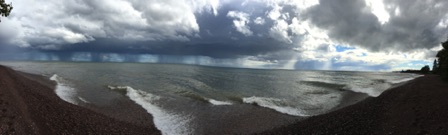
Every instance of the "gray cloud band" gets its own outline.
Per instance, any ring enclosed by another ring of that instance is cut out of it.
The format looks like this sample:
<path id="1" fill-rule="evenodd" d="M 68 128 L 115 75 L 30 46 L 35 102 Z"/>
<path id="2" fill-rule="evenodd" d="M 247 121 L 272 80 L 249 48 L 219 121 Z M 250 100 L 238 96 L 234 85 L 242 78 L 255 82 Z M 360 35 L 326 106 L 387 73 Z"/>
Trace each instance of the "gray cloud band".
<path id="1" fill-rule="evenodd" d="M 371 12 L 371 8 L 366 1 L 356 0 L 322 0 L 314 2 L 309 0 L 297 1 L 275 0 L 251 0 L 247 1 L 233 0 L 220 1 L 216 0 L 171 0 L 159 1 L 155 0 L 145 1 L 140 0 L 120 1 L 106 0 L 50 1 L 44 6 L 28 6 L 27 4 L 40 4 L 32 1 L 19 0 L 15 2 L 15 9 L 9 18 L 2 19 L 0 36 L 1 46 L 5 49 L 7 45 L 18 46 L 28 49 L 60 54 L 80 52 L 146 54 L 207 56 L 221 59 L 254 56 L 256 60 L 268 62 L 296 59 L 306 59 L 305 52 L 330 52 L 329 47 L 333 44 L 348 45 L 366 49 L 373 52 L 411 52 L 421 49 L 428 49 L 438 46 L 447 36 L 448 17 L 447 12 L 447 2 L 443 0 L 424 1 L 414 0 L 394 0 L 384 1 L 384 8 L 388 15 L 386 22 Z M 328 36 L 319 40 L 331 41 L 312 45 L 304 41 L 317 35 L 305 27 L 315 27 L 322 30 Z"/>

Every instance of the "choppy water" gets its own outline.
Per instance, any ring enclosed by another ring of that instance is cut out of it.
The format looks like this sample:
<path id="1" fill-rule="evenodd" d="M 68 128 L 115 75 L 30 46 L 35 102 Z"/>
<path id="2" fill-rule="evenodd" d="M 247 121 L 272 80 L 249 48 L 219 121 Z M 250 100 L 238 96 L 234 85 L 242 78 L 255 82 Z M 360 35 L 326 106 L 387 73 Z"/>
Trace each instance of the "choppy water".
<path id="1" fill-rule="evenodd" d="M 93 104 L 101 106 L 106 106 L 113 101 L 122 98 L 128 98 L 148 111 L 154 118 L 154 124 L 165 134 L 199 134 L 218 133 L 231 129 L 228 133 L 240 133 L 258 131 L 263 129 L 251 129 L 240 125 L 249 125 L 255 121 L 263 122 L 263 120 L 270 121 L 259 125 L 251 125 L 256 128 L 265 128 L 290 123 L 289 119 L 299 119 L 304 117 L 322 114 L 340 107 L 341 103 L 345 104 L 359 100 L 359 97 L 377 97 L 386 89 L 419 76 L 414 74 L 386 73 L 361 72 L 323 71 L 256 70 L 252 69 L 237 69 L 168 64 L 142 64 L 120 63 L 76 63 L 54 62 L 0 62 L 0 64 L 9 66 L 17 70 L 48 76 L 50 79 L 58 82 L 56 93 L 63 99 L 71 103 L 80 105 L 85 104 Z M 358 100 L 346 100 L 353 98 Z"/>

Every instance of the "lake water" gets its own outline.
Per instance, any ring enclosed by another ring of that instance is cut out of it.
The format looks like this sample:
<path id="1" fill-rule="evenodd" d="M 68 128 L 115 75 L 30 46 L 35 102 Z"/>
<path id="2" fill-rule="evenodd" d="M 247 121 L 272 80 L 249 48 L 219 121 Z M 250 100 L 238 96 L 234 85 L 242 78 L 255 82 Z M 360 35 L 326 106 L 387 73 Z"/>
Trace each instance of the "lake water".
<path id="1" fill-rule="evenodd" d="M 243 69 L 209 67 L 188 65 L 166 64 L 107 63 L 79 63 L 57 62 L 0 62 L 0 64 L 9 66 L 17 70 L 46 76 L 58 83 L 55 91 L 63 100 L 77 105 L 94 104 L 98 106 L 110 106 L 112 101 L 125 98 L 130 99 L 148 111 L 148 115 L 153 115 L 155 126 L 165 134 L 190 134 L 251 133 L 290 123 L 310 116 L 322 114 L 356 102 L 368 97 L 376 97 L 389 88 L 417 77 L 419 75 L 398 73 L 378 72 L 315 71 L 271 70 Z"/>

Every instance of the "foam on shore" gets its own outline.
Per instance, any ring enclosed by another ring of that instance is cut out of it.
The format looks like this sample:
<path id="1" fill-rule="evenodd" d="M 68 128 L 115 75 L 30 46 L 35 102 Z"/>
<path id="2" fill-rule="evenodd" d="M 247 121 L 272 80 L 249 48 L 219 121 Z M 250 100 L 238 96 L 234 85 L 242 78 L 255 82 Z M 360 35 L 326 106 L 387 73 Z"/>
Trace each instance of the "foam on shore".
<path id="1" fill-rule="evenodd" d="M 126 86 L 118 86 L 116 87 L 108 87 L 111 89 L 121 89 L 126 88 L 127 93 L 126 94 L 129 98 L 139 105 L 143 107 L 149 113 L 153 116 L 155 126 L 165 135 L 174 135 L 191 134 L 193 133 L 189 127 L 190 120 L 191 119 L 187 117 L 182 115 L 173 113 L 166 110 L 165 110 L 158 105 L 157 105 L 156 101 L 161 99 L 161 97 L 150 93 L 139 90 L 133 89 L 132 87 Z"/>
<path id="2" fill-rule="evenodd" d="M 371 97 L 377 97 L 383 92 L 379 90 L 374 88 L 375 87 L 368 87 L 354 86 L 350 86 L 350 85 L 345 87 L 342 89 L 348 90 L 359 93 L 363 93 L 369 95 Z M 390 87 L 389 85 L 388 87 Z"/>
<path id="3" fill-rule="evenodd" d="M 90 103 L 90 102 L 83 98 L 78 96 L 78 99 L 85 103 Z"/>
<path id="4" fill-rule="evenodd" d="M 369 85 L 365 86 L 357 85 L 348 85 L 342 88 L 342 89 L 349 90 L 354 92 L 363 93 L 368 95 L 372 97 L 377 97 L 383 93 L 385 91 L 391 88 L 395 85 L 405 82 L 410 81 L 422 76 L 423 75 L 419 75 L 419 76 L 404 78 L 396 80 L 390 80 L 383 82 Z"/>
<path id="5" fill-rule="evenodd" d="M 77 104 L 76 96 L 76 92 L 74 88 L 70 87 L 68 84 L 64 83 L 65 79 L 61 77 L 56 74 L 54 74 L 51 78 L 50 76 L 50 80 L 55 81 L 57 84 L 55 89 L 55 93 L 62 99 L 67 102 L 74 104 Z"/>
<path id="6" fill-rule="evenodd" d="M 416 79 L 417 78 L 422 76 L 424 75 L 418 75 L 420 76 L 406 78 L 398 80 L 394 80 L 390 82 L 393 84 L 398 84 L 404 82 L 405 82 Z"/>
<path id="7" fill-rule="evenodd" d="M 234 103 L 227 101 L 220 101 L 212 99 L 208 99 L 209 103 L 213 104 L 214 105 L 231 105 Z"/>
<path id="8" fill-rule="evenodd" d="M 258 97 L 252 96 L 253 97 L 249 97 L 243 98 L 243 102 L 246 103 L 251 104 L 255 104 L 264 107 L 276 110 L 277 111 L 282 113 L 291 115 L 296 116 L 310 116 L 306 114 L 305 114 L 303 110 L 289 106 L 280 105 L 282 101 L 279 99 L 262 97 Z"/>

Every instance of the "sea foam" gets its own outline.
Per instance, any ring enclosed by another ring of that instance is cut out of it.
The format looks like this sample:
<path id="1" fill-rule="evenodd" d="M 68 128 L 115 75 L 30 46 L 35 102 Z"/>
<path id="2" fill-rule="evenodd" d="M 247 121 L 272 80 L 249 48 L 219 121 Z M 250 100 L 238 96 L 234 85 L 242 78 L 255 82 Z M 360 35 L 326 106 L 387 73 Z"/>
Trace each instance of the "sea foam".
<path id="1" fill-rule="evenodd" d="M 214 105 L 231 105 L 234 103 L 227 101 L 220 101 L 212 99 L 208 99 L 208 102 Z"/>
<path id="2" fill-rule="evenodd" d="M 406 78 L 398 80 L 394 80 L 390 82 L 393 84 L 399 84 L 400 83 L 409 81 L 417 78 L 422 76 L 424 75 L 418 75 L 420 76 Z"/>
<path id="3" fill-rule="evenodd" d="M 76 92 L 74 88 L 70 87 L 68 84 L 64 83 L 64 79 L 56 74 L 54 74 L 51 78 L 50 76 L 50 80 L 55 81 L 57 84 L 55 90 L 56 94 L 62 99 L 67 102 L 74 104 L 77 104 L 76 96 Z"/>
<path id="4" fill-rule="evenodd" d="M 78 97 L 78 99 L 85 103 L 91 103 L 85 99 L 81 97 Z"/>
<path id="5" fill-rule="evenodd" d="M 177 93 L 183 96 L 188 97 L 194 100 L 204 101 L 216 106 L 227 105 L 233 105 L 233 102 L 227 101 L 222 101 L 209 98 L 203 96 L 192 91 L 181 90 L 176 92 Z M 117 88 L 120 86 L 108 86 L 109 88 L 110 89 L 114 90 L 118 89 L 118 90 L 121 88 Z"/>
<path id="6" fill-rule="evenodd" d="M 243 98 L 244 103 L 252 104 L 256 104 L 260 106 L 268 108 L 273 109 L 279 112 L 295 116 L 310 116 L 306 114 L 305 114 L 303 110 L 289 106 L 286 106 L 280 105 L 282 101 L 283 100 L 273 98 L 261 97 L 256 97 L 254 96 L 250 97 Z"/>
<path id="7" fill-rule="evenodd" d="M 353 91 L 353 92 L 364 93 L 372 97 L 377 97 L 383 93 L 385 91 L 395 85 L 401 83 L 405 82 L 410 81 L 416 78 L 421 77 L 421 75 L 418 76 L 412 77 L 411 77 L 395 80 L 390 80 L 386 82 L 372 85 L 365 86 L 355 85 L 348 85 L 342 88 L 343 89 Z"/>
<path id="8" fill-rule="evenodd" d="M 172 113 L 160 107 L 156 104 L 156 101 L 161 99 L 162 97 L 146 92 L 139 90 L 133 89 L 132 87 L 126 86 L 119 86 L 115 87 L 108 87 L 111 89 L 117 88 L 120 89 L 126 88 L 127 92 L 126 95 L 132 100 L 136 103 L 143 107 L 149 113 L 153 116 L 155 126 L 165 135 L 174 135 L 191 134 L 193 133 L 189 127 L 190 123 L 190 118 L 187 117 L 182 115 Z"/>
<path id="9" fill-rule="evenodd" d="M 383 92 L 379 90 L 372 87 L 368 87 L 356 86 L 352 86 L 350 85 L 345 87 L 342 89 L 348 90 L 359 93 L 363 93 L 368 95 L 372 97 L 377 97 Z"/>

